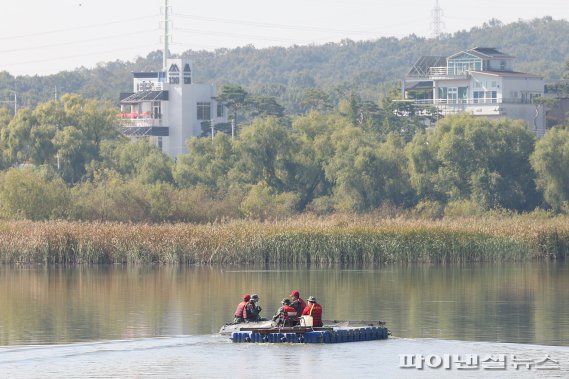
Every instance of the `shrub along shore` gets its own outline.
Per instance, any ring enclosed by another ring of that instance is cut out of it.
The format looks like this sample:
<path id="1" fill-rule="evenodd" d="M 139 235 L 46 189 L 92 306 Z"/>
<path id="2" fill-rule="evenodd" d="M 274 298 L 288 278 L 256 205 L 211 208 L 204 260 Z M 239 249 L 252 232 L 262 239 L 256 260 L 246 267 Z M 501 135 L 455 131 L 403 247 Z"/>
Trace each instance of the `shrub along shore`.
<path id="1" fill-rule="evenodd" d="M 305 217 L 281 221 L 267 221 L 237 220 L 204 225 L 192 224 L 138 224 L 54 221 L 46 222 L 18 221 L 0 221 L 0 263 L 7 264 L 199 264 L 371 264 L 418 262 L 445 263 L 458 262 L 507 261 L 564 259 L 569 251 L 569 220 L 565 217 L 537 219 L 525 216 L 447 219 L 439 220 L 379 219 L 368 216 L 335 216 L 326 218 Z"/>

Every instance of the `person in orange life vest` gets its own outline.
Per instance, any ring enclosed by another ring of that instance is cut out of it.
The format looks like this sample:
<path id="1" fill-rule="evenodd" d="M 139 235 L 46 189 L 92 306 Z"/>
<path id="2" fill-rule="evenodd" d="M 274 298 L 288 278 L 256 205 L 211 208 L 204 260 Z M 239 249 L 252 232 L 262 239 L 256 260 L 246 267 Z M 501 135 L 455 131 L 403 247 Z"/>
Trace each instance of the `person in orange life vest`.
<path id="1" fill-rule="evenodd" d="M 321 305 L 316 302 L 316 298 L 314 296 L 310 296 L 308 299 L 309 304 L 303 309 L 302 315 L 308 315 L 313 317 L 313 326 L 318 327 L 323 327 L 322 318 L 322 313 L 323 311 Z"/>
<path id="2" fill-rule="evenodd" d="M 245 322 L 246 316 L 246 307 L 251 297 L 248 293 L 243 296 L 243 301 L 239 303 L 234 314 L 234 318 L 233 322 L 236 323 L 240 323 Z"/>
<path id="3" fill-rule="evenodd" d="M 291 306 L 296 309 L 297 313 L 297 316 L 301 316 L 303 311 L 306 306 L 306 304 L 304 300 L 300 298 L 299 290 L 295 290 L 290 293 L 291 298 L 292 296 Z"/>
<path id="4" fill-rule="evenodd" d="M 291 306 L 291 302 L 288 298 L 282 299 L 282 306 L 278 309 L 277 313 L 273 316 L 272 320 L 276 322 L 278 326 L 293 326 L 299 323 L 298 317 L 295 309 Z"/>
<path id="5" fill-rule="evenodd" d="M 253 294 L 250 299 L 245 308 L 246 314 L 245 321 L 247 322 L 258 321 L 262 321 L 265 320 L 261 318 L 260 315 L 262 308 L 257 304 L 260 299 L 258 295 L 257 294 Z"/>

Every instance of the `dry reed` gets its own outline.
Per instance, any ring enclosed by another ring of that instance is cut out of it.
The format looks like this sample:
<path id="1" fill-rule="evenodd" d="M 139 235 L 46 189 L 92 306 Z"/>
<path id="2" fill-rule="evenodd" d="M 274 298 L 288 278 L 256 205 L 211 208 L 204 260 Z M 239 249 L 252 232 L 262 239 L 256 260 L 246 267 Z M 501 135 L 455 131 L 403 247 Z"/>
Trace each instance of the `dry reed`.
<path id="1" fill-rule="evenodd" d="M 107 223 L 6 221 L 0 222 L 0 262 L 7 264 L 103 264 L 122 263 L 191 264 L 223 264 L 288 263 L 305 264 L 332 263 L 355 264 L 376 264 L 396 262 L 440 262 L 507 261 L 536 259 L 561 259 L 567 256 L 569 249 L 569 225 L 566 218 L 532 219 L 528 217 L 447 219 L 437 221 L 398 219 L 379 219 L 368 216 L 336 216 L 325 218 L 301 217 L 284 221 L 266 222 L 240 220 L 206 225 L 186 224 L 133 224 Z"/>

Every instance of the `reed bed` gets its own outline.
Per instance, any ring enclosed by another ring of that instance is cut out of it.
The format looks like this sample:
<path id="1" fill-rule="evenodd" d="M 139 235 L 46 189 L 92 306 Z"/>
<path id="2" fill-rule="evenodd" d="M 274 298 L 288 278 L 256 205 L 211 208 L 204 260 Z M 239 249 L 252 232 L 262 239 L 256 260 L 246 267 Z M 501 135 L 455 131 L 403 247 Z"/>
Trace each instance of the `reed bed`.
<path id="1" fill-rule="evenodd" d="M 370 216 L 335 216 L 326 218 L 302 217 L 283 221 L 267 222 L 238 220 L 206 225 L 188 224 L 132 224 L 108 223 L 5 221 L 0 221 L 0 262 L 6 264 L 188 264 L 337 264 L 376 264 L 400 262 L 431 262 L 435 263 L 497 261 L 517 261 L 535 259 L 564 259 L 569 251 L 569 225 L 567 218 L 532 219 L 527 217 L 446 219 L 437 221 L 398 219 L 377 219 Z"/>

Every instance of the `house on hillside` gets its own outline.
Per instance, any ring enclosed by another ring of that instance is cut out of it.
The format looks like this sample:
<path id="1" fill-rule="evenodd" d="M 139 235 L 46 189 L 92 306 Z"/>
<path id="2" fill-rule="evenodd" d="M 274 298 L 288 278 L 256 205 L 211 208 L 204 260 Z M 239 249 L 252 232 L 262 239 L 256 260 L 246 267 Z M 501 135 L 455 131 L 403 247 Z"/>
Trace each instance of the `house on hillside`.
<path id="1" fill-rule="evenodd" d="M 202 135 L 202 125 L 214 125 L 227 122 L 227 115 L 223 105 L 215 100 L 216 91 L 213 85 L 195 84 L 192 80 L 192 65 L 188 59 L 168 59 L 166 64 L 167 70 L 156 72 L 133 72 L 133 92 L 120 93 L 120 123 L 123 134 L 133 138 L 151 138 L 163 152 L 173 158 L 187 152 L 186 141 L 191 138 Z"/>
<path id="2" fill-rule="evenodd" d="M 545 133 L 545 112 L 542 106 L 533 100 L 544 95 L 544 81 L 542 76 L 514 71 L 512 65 L 514 57 L 503 53 L 494 48 L 476 47 L 447 57 L 435 56 L 424 56 L 418 59 L 409 71 L 402 82 L 402 99 L 419 104 L 436 106 L 441 114 L 445 115 L 466 112 L 478 116 L 493 118 L 507 117 L 507 118 L 525 120 L 538 137 Z"/>

